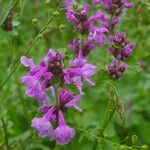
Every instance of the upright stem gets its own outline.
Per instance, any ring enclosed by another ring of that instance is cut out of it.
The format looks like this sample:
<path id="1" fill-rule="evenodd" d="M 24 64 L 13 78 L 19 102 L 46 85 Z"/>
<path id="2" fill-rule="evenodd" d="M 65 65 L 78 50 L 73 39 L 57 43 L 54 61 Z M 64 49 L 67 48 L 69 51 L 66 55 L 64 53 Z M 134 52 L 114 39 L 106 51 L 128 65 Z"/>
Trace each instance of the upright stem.
<path id="1" fill-rule="evenodd" d="M 58 109 L 60 107 L 59 94 L 59 88 L 55 87 L 55 93 L 56 105 Z"/>
<path id="2" fill-rule="evenodd" d="M 109 29 L 110 27 L 109 31 L 109 35 L 115 34 L 114 33 L 114 25 L 112 23 L 113 15 L 110 16 L 109 25 Z"/>
<path id="3" fill-rule="evenodd" d="M 100 132 L 98 134 L 99 137 L 103 137 L 102 136 L 104 132 L 104 131 L 108 125 L 110 121 L 111 121 L 116 110 L 114 107 L 113 109 L 112 109 L 107 112 L 105 113 L 107 113 L 107 117 L 105 118 L 101 128 L 100 127 Z"/>
<path id="4" fill-rule="evenodd" d="M 98 137 L 102 137 L 105 130 L 108 125 L 111 121 L 116 110 L 116 108 L 113 108 L 112 110 L 111 105 L 111 100 L 110 100 L 107 106 L 107 107 L 104 119 L 102 126 L 99 128 L 99 131 L 97 135 Z M 96 150 L 98 143 L 97 139 L 94 144 L 93 150 Z"/>
<path id="5" fill-rule="evenodd" d="M 6 150 L 9 150 L 9 145 L 8 138 L 8 134 L 6 125 L 5 121 L 3 117 L 1 117 L 2 124 L 4 132 L 4 138 L 5 142 Z"/>

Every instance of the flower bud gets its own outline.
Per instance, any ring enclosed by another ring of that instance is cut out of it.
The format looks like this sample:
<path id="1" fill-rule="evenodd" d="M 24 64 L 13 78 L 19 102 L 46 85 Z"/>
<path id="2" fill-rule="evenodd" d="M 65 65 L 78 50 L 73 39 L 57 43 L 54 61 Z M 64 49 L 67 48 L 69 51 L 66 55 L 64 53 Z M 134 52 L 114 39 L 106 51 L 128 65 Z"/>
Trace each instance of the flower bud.
<path id="1" fill-rule="evenodd" d="M 33 18 L 32 21 L 32 22 L 35 26 L 38 22 L 37 18 Z"/>
<path id="2" fill-rule="evenodd" d="M 65 30 L 66 26 L 62 24 L 62 25 L 59 26 L 59 30 L 61 31 Z"/>
<path id="3" fill-rule="evenodd" d="M 104 138 L 108 139 L 107 138 L 109 137 L 108 134 L 104 134 Z"/>
<path id="4" fill-rule="evenodd" d="M 144 150 L 148 150 L 149 146 L 148 148 L 148 145 L 142 145 L 141 149 Z"/>
<path id="5" fill-rule="evenodd" d="M 52 14 L 56 17 L 58 17 L 60 15 L 59 11 L 56 11 Z"/>
<path id="6" fill-rule="evenodd" d="M 120 150 L 126 150 L 126 146 L 125 145 L 121 145 L 120 148 Z"/>
<path id="7" fill-rule="evenodd" d="M 133 135 L 132 138 L 132 142 L 134 145 L 137 144 L 138 140 L 138 137 L 135 135 Z"/>
<path id="8" fill-rule="evenodd" d="M 40 34 L 36 37 L 39 39 L 42 39 L 43 35 L 44 34 Z"/>

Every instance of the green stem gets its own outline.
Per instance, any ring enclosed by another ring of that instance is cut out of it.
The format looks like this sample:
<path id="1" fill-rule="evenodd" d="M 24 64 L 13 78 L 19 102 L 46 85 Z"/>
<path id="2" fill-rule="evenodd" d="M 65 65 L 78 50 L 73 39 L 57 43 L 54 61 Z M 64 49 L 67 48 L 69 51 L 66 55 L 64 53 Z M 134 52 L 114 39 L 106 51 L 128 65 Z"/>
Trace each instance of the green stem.
<path id="1" fill-rule="evenodd" d="M 10 5 L 6 14 L 0 23 L 0 26 L 2 26 L 4 22 L 5 22 L 9 15 L 9 12 L 15 7 L 18 2 L 18 0 L 15 0 L 11 6 Z"/>
<path id="2" fill-rule="evenodd" d="M 101 126 L 97 135 L 98 137 L 102 137 L 104 132 L 108 125 L 111 121 L 113 117 L 116 110 L 116 108 L 113 108 L 112 110 L 111 105 L 111 100 L 110 100 L 107 106 L 107 107 L 104 119 L 102 126 Z M 93 150 L 95 150 L 96 149 L 98 144 L 98 140 L 96 140 L 94 144 Z"/>
<path id="3" fill-rule="evenodd" d="M 9 150 L 9 145 L 8 138 L 8 134 L 6 125 L 5 121 L 3 117 L 1 117 L 2 124 L 4 132 L 4 138 L 5 142 L 6 150 Z"/>
<path id="4" fill-rule="evenodd" d="M 103 135 L 104 131 L 108 125 L 110 123 L 108 122 L 112 122 L 111 121 L 116 110 L 117 109 L 113 109 L 109 111 L 109 115 L 108 119 L 107 119 L 103 122 L 102 129 L 101 127 L 99 134 L 97 135 L 101 137 Z"/>
<path id="5" fill-rule="evenodd" d="M 56 105 L 58 109 L 60 107 L 59 94 L 59 88 L 56 87 L 55 89 L 55 93 Z"/>
<path id="6" fill-rule="evenodd" d="M 40 34 L 41 35 L 46 31 L 47 27 L 50 23 L 55 17 L 56 16 L 52 15 L 49 20 L 48 20 L 46 24 L 43 28 L 38 34 L 35 38 L 31 43 L 28 48 L 23 55 L 27 55 L 27 54 L 33 47 L 39 38 Z M 8 81 L 16 71 L 17 69 L 20 65 L 20 61 L 19 59 L 15 66 L 12 70 L 11 72 L 2 84 L 1 83 L 0 90 L 1 90 Z M 60 9 L 61 5 L 61 2 L 56 10 L 57 11 Z"/>

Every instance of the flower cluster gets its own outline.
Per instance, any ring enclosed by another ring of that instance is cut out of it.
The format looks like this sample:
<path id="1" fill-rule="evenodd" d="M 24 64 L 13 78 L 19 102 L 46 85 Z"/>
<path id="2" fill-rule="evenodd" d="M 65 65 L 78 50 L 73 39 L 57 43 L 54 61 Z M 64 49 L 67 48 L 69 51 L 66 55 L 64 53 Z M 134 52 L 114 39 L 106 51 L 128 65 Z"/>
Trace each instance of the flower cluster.
<path id="1" fill-rule="evenodd" d="M 134 5 L 133 3 L 129 3 L 125 0 L 93 0 L 93 4 L 96 5 L 100 4 L 101 5 L 103 6 L 106 12 L 106 17 L 107 17 L 106 21 L 108 22 L 109 26 L 108 25 L 109 34 L 108 38 L 110 43 L 109 50 L 109 52 L 116 58 L 114 59 L 113 59 L 111 64 L 108 67 L 108 71 L 110 75 L 114 78 L 120 78 L 123 74 L 128 66 L 125 62 L 129 57 L 131 55 L 134 48 L 134 44 L 130 43 L 126 38 L 126 36 L 124 32 L 119 32 L 115 34 L 117 35 L 113 35 L 114 33 L 114 26 L 120 22 L 120 18 L 122 13 L 125 8 L 129 9 L 133 7 Z"/>
<path id="2" fill-rule="evenodd" d="M 87 4 L 79 8 L 76 9 L 72 7 L 69 9 L 68 10 L 66 16 L 68 21 L 74 24 L 74 32 L 75 32 L 81 35 L 82 36 L 81 40 L 80 38 L 75 38 L 72 43 L 69 44 L 68 47 L 70 49 L 76 53 L 77 54 L 80 52 L 78 51 L 82 51 L 83 56 L 85 56 L 91 52 L 95 47 L 97 45 L 103 45 L 105 41 L 105 35 L 108 31 L 108 25 L 105 16 L 106 15 L 102 12 L 96 12 L 93 16 L 89 16 L 88 13 L 90 9 L 90 5 Z M 100 23 L 99 24 L 98 26 L 93 25 L 96 23 Z"/>
<path id="3" fill-rule="evenodd" d="M 82 110 L 78 105 L 79 100 L 80 102 L 81 97 L 84 93 L 82 89 L 83 87 L 83 80 L 87 81 L 91 86 L 95 85 L 91 78 L 96 73 L 96 67 L 88 62 L 84 57 L 88 53 L 95 47 L 95 41 L 93 41 L 92 36 L 96 36 L 96 31 L 98 35 L 99 33 L 98 39 L 102 38 L 101 41 L 104 41 L 104 37 L 103 33 L 105 32 L 105 28 L 100 29 L 95 27 L 93 24 L 96 21 L 103 18 L 103 14 L 98 13 L 92 17 L 88 17 L 87 13 L 89 9 L 89 5 L 85 5 L 82 10 L 77 12 L 73 10 L 73 4 L 76 0 L 65 0 L 64 5 L 67 10 L 67 19 L 71 22 L 75 24 L 75 29 L 73 30 L 83 34 L 90 34 L 87 40 L 83 41 L 76 39 L 68 46 L 72 50 L 76 52 L 76 56 L 75 59 L 70 61 L 69 65 L 65 66 L 63 62 L 64 57 L 62 53 L 53 51 L 55 50 L 50 49 L 45 57 L 40 62 L 38 65 L 34 64 L 33 60 L 26 57 L 22 56 L 20 61 L 24 66 L 29 68 L 29 73 L 21 78 L 22 83 L 26 85 L 26 92 L 27 96 L 31 97 L 35 97 L 38 101 L 40 106 L 39 111 L 43 112 L 42 113 L 42 117 L 35 117 L 32 121 L 32 126 L 38 133 L 39 137 L 49 137 L 54 140 L 59 144 L 63 145 L 69 143 L 70 139 L 74 137 L 75 133 L 74 129 L 70 128 L 66 123 L 64 116 L 64 111 L 70 108 L 77 109 L 80 113 Z M 66 90 L 69 85 L 73 85 L 80 91 L 76 94 L 74 94 L 70 91 Z M 52 95 L 56 102 L 55 106 L 50 104 L 51 98 L 47 95 Z M 81 43 L 83 46 L 82 48 L 80 47 Z"/>
<path id="4" fill-rule="evenodd" d="M 129 9 L 133 7 L 134 5 L 134 3 L 129 3 L 125 0 L 93 0 L 93 3 L 96 5 L 100 4 L 103 5 L 107 13 L 111 15 L 112 16 L 111 19 L 111 23 L 110 21 L 111 25 L 113 25 L 118 24 L 120 20 L 120 16 L 122 13 L 124 8 L 125 9 Z"/>
<path id="5" fill-rule="evenodd" d="M 109 39 L 111 47 L 109 47 L 109 49 L 110 53 L 114 55 L 114 57 L 123 61 L 127 60 L 130 55 L 131 55 L 134 48 L 134 44 L 133 44 L 128 41 L 127 42 L 126 36 L 124 32 L 119 32 L 114 36 L 109 36 Z"/>
<path id="6" fill-rule="evenodd" d="M 102 46 L 105 42 L 106 37 L 110 32 L 110 28 L 111 24 L 106 17 L 105 13 L 101 12 L 96 12 L 93 16 L 89 16 L 90 5 L 87 4 L 83 6 L 74 6 L 75 0 L 65 0 L 64 5 L 67 10 L 66 17 L 68 21 L 74 24 L 74 30 L 78 35 L 67 47 L 76 54 L 74 59 L 69 62 L 69 65 L 65 66 L 63 62 L 64 56 L 61 52 L 57 52 L 51 49 L 50 49 L 45 57 L 41 60 L 39 64 L 35 64 L 32 59 L 22 56 L 20 60 L 23 65 L 29 69 L 29 73 L 21 78 L 22 83 L 26 86 L 26 92 L 27 96 L 35 98 L 39 103 L 39 110 L 43 115 L 40 117 L 35 117 L 32 121 L 32 126 L 38 133 L 39 137 L 49 137 L 56 142 L 61 145 L 67 144 L 75 135 L 75 130 L 67 125 L 64 112 L 68 109 L 75 109 L 81 112 L 82 110 L 78 105 L 81 98 L 84 93 L 83 90 L 83 81 L 86 81 L 92 86 L 96 84 L 92 81 L 92 77 L 96 71 L 96 67 L 88 62 L 85 57 L 88 54 L 97 46 Z M 125 33 L 120 32 L 115 35 L 109 35 L 110 44 L 109 51 L 115 58 L 112 62 L 108 67 L 109 74 L 113 77 L 117 78 L 121 77 L 128 66 L 124 61 L 126 61 L 133 51 L 134 45 L 126 39 Z M 94 4 L 102 3 L 105 7 L 105 9 L 111 13 L 113 17 L 121 14 L 123 8 L 131 8 L 132 4 L 128 3 L 124 0 L 95 0 Z M 78 90 L 77 94 L 67 90 L 69 85 L 74 85 Z M 52 100 L 49 95 L 55 99 L 56 103 L 52 105 L 50 102 Z M 96 26 L 97 22 L 100 25 Z"/>
<path id="7" fill-rule="evenodd" d="M 79 110 L 77 111 L 82 111 L 82 109 L 76 104 L 80 101 L 81 97 L 78 93 L 78 95 L 74 95 L 68 91 L 64 89 L 61 89 L 58 99 L 59 107 L 55 105 L 48 106 L 50 105 L 46 104 L 45 104 L 40 107 L 40 110 L 43 114 L 43 116 L 39 118 L 35 117 L 32 121 L 32 127 L 35 128 L 38 133 L 39 136 L 42 137 L 51 137 L 51 139 L 54 139 L 57 143 L 62 145 L 67 144 L 70 140 L 70 139 L 74 137 L 75 133 L 74 129 L 69 127 L 66 123 L 65 119 L 64 118 L 63 112 L 69 108 L 73 108 Z M 54 130 L 53 124 L 57 124 L 57 126 Z"/>
<path id="8" fill-rule="evenodd" d="M 126 63 L 124 63 L 129 57 L 131 55 L 134 48 L 134 44 L 133 44 L 128 41 L 127 42 L 126 36 L 124 32 L 120 32 L 118 33 L 114 36 L 109 36 L 109 40 L 111 44 L 110 43 L 111 47 L 110 45 L 109 50 L 110 52 L 115 58 L 112 62 L 108 67 L 109 74 L 114 78 L 118 78 L 122 76 L 128 66 Z M 123 64 L 122 62 L 123 60 Z"/>
<path id="9" fill-rule="evenodd" d="M 94 85 L 94 83 L 91 79 L 92 75 L 94 75 L 96 70 L 95 66 L 87 62 L 87 60 L 83 57 L 81 51 L 75 59 L 71 61 L 69 67 L 66 69 L 62 62 L 63 58 L 63 54 L 59 52 L 55 52 L 54 50 L 50 50 L 44 58 L 38 65 L 35 65 L 32 59 L 28 59 L 27 57 L 23 56 L 21 58 L 21 62 L 24 66 L 29 68 L 29 73 L 25 76 L 21 78 L 22 83 L 24 83 L 26 87 L 26 92 L 27 96 L 31 97 L 35 97 L 38 101 L 40 105 L 40 110 L 44 115 L 40 118 L 34 118 L 32 122 L 32 127 L 36 129 L 40 137 L 44 137 L 48 136 L 55 140 L 59 144 L 67 144 L 70 140 L 75 134 L 74 129 L 68 127 L 65 121 L 63 114 L 64 111 L 69 108 L 74 108 L 81 112 L 82 110 L 77 104 L 80 100 L 83 93 L 82 89 L 83 85 L 82 80 L 86 80 L 90 85 Z M 79 90 L 79 94 L 75 95 L 65 89 L 64 87 L 73 83 Z M 56 101 L 56 105 L 49 105 L 50 99 L 47 93 L 51 91 L 51 95 L 55 96 Z M 54 129 L 53 125 L 54 123 L 58 125 L 58 127 Z"/>
<path id="10" fill-rule="evenodd" d="M 123 63 L 116 59 L 114 59 L 110 65 L 108 67 L 109 74 L 114 78 L 118 78 L 122 76 L 128 66 L 126 63 Z"/>

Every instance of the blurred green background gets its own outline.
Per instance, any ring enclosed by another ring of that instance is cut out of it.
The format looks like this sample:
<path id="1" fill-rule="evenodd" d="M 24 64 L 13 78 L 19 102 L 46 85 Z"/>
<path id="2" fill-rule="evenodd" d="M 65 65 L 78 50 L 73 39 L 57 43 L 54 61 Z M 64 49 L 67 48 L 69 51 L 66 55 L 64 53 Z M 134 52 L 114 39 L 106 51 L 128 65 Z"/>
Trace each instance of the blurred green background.
<path id="1" fill-rule="evenodd" d="M 48 138 L 40 139 L 31 127 L 31 120 L 37 113 L 38 106 L 34 98 L 30 98 L 25 95 L 25 88 L 20 81 L 20 77 L 26 74 L 27 70 L 21 65 L 0 92 L 0 117 L 2 118 L 0 122 L 0 149 L 4 150 L 6 149 L 5 144 L 6 140 L 5 135 L 6 131 L 9 144 L 11 150 L 48 150 L 52 149 L 73 150 L 92 150 L 93 144 L 95 140 L 95 133 L 102 123 L 109 98 L 109 92 L 108 88 L 105 88 L 103 81 L 111 81 L 115 87 L 119 97 L 122 101 L 125 107 L 126 126 L 122 125 L 118 115 L 116 114 L 104 133 L 106 139 L 115 143 L 120 143 L 128 146 L 132 145 L 131 140 L 132 135 L 136 134 L 139 138 L 138 145 L 150 145 L 150 62 L 150 1 L 134 0 L 136 6 L 131 10 L 125 11 L 122 15 L 122 22 L 116 27 L 116 31 L 123 31 L 127 33 L 128 39 L 136 45 L 135 49 L 132 56 L 128 62 L 130 66 L 123 77 L 117 81 L 112 81 L 109 77 L 107 72 L 105 71 L 112 58 L 107 49 L 107 44 L 94 50 L 87 58 L 90 62 L 98 67 L 98 71 L 94 77 L 96 83 L 96 87 L 89 87 L 86 82 L 84 88 L 85 93 L 80 104 L 83 109 L 83 113 L 76 112 L 75 110 L 69 110 L 66 115 L 66 119 L 69 124 L 76 129 L 76 135 L 67 146 L 58 146 Z M 35 37 L 45 24 L 52 12 L 58 7 L 60 0 L 51 0 L 50 6 L 45 6 L 45 0 L 19 0 L 15 7 L 13 8 L 12 21 L 13 27 L 11 31 L 5 31 L 4 28 L 0 28 L 0 85 L 2 84 L 13 68 L 19 59 L 27 49 Z M 70 43 L 76 34 L 72 32 L 73 28 L 72 24 L 68 23 L 65 17 L 65 10 L 62 9 L 59 16 L 50 23 L 53 28 L 47 30 L 47 31 L 41 39 L 37 41 L 35 45 L 28 55 L 31 58 L 37 63 L 40 59 L 44 57 L 47 52 L 50 48 L 64 52 L 69 59 L 73 56 L 66 47 L 68 43 Z M 119 150 L 121 145 L 110 143 L 112 142 L 101 141 L 99 144 L 99 148 L 103 150 Z M 0 0 L 0 22 L 3 18 L 2 12 L 5 10 L 7 12 L 12 4 L 12 0 Z M 66 25 L 66 30 L 60 31 L 58 27 L 62 24 Z M 32 23 L 32 18 L 37 18 L 38 22 L 36 25 Z M 79 2 L 88 2 L 88 0 L 82 0 Z M 141 68 L 138 61 L 142 62 L 142 66 Z M 5 134 L 4 131 L 4 122 L 6 126 Z"/>

